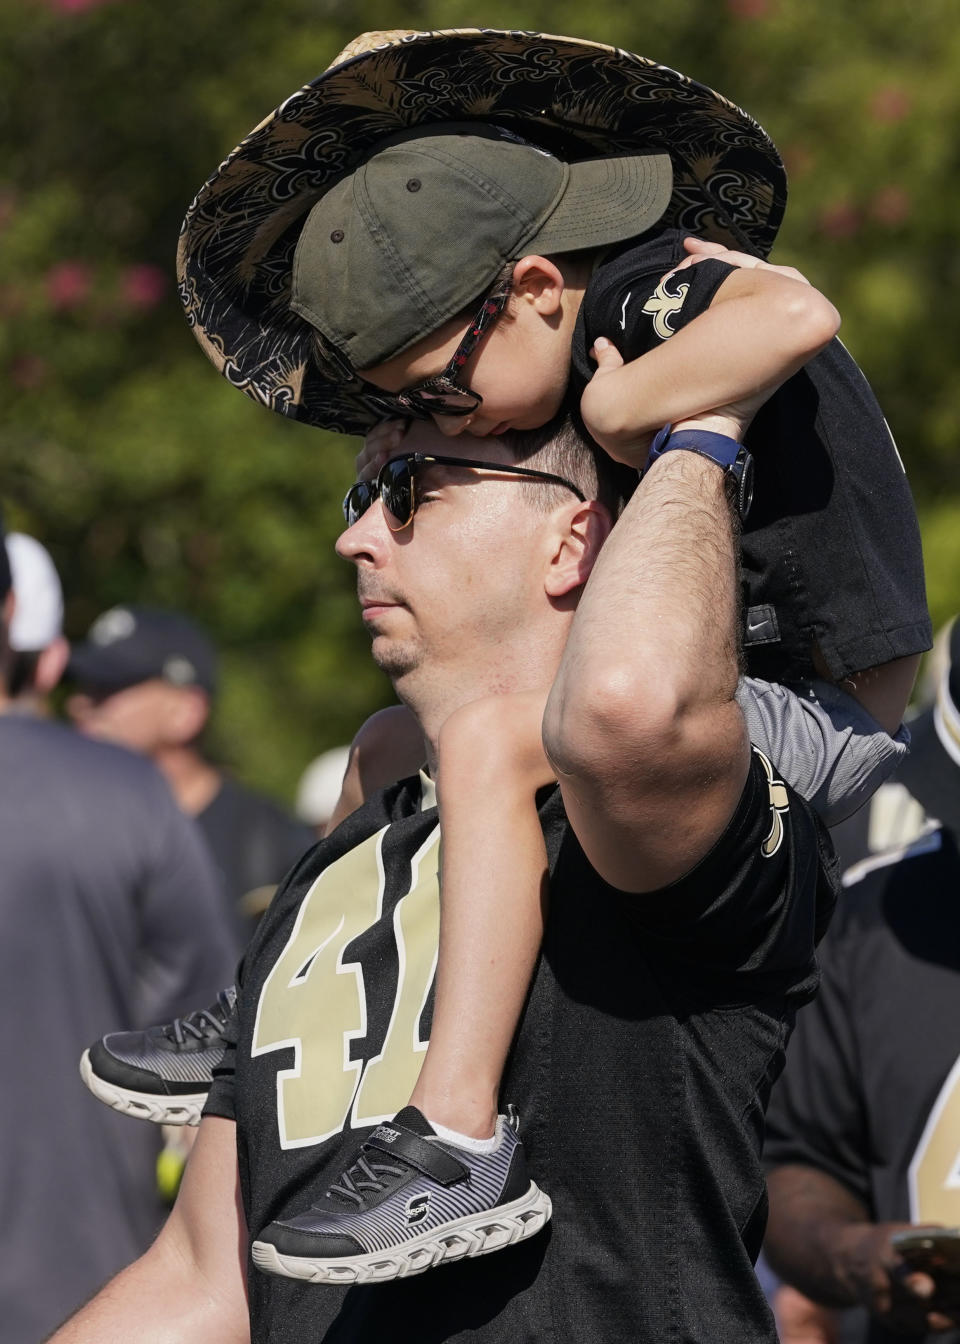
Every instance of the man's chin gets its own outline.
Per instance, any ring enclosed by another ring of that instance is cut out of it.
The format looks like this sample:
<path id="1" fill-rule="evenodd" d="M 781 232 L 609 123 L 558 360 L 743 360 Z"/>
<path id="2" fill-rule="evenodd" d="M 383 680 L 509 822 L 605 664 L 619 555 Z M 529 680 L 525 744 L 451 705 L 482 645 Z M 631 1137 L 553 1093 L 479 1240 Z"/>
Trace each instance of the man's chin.
<path id="1" fill-rule="evenodd" d="M 418 668 L 421 660 L 419 650 L 410 644 L 388 639 L 383 636 L 375 636 L 371 650 L 372 657 L 378 668 L 396 685 L 399 681 L 408 676 Z"/>

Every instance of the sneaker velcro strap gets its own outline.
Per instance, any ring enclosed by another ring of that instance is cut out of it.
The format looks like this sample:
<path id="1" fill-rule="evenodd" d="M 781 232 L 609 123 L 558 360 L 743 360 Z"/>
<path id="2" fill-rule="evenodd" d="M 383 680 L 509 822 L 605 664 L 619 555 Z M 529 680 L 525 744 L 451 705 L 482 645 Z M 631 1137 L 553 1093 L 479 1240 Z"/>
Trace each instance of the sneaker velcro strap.
<path id="1" fill-rule="evenodd" d="M 448 1186 L 468 1178 L 469 1168 L 435 1142 L 430 1142 L 403 1126 L 392 1124 L 380 1125 L 364 1143 L 363 1148 L 372 1148 L 401 1159 L 441 1185 Z"/>

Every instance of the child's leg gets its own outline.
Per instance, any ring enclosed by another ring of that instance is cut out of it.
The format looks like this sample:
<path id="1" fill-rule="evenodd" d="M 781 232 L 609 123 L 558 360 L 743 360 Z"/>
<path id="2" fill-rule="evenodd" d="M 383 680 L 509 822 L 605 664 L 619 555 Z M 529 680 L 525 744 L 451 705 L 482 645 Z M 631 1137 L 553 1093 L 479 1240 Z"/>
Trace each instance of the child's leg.
<path id="1" fill-rule="evenodd" d="M 443 846 L 441 860 L 441 926 L 434 1017 L 429 1047 L 411 1102 L 434 1124 L 475 1139 L 494 1136 L 501 1076 L 521 1014 L 541 945 L 547 884 L 547 856 L 535 804 L 536 790 L 554 779 L 543 753 L 540 734 L 544 697 L 535 693 L 485 699 L 465 707 L 447 721 L 440 734 L 438 775 Z"/>

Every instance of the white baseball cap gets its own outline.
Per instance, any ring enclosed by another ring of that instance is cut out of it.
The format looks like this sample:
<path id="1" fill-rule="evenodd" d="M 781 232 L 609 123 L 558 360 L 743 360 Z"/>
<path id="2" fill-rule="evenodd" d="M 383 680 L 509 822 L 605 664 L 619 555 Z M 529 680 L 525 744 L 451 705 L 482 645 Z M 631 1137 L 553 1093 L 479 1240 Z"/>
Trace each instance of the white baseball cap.
<path id="1" fill-rule="evenodd" d="M 341 746 L 332 749 L 315 758 L 306 768 L 298 784 L 296 800 L 296 813 L 304 821 L 313 826 L 325 824 L 330 818 L 339 798 L 349 757 L 349 747 Z"/>
<path id="2" fill-rule="evenodd" d="M 6 536 L 6 548 L 12 574 L 15 609 L 9 632 L 10 647 L 16 652 L 38 652 L 44 650 L 62 634 L 63 596 L 59 577 L 49 553 L 37 540 L 23 533 L 11 533 Z"/>

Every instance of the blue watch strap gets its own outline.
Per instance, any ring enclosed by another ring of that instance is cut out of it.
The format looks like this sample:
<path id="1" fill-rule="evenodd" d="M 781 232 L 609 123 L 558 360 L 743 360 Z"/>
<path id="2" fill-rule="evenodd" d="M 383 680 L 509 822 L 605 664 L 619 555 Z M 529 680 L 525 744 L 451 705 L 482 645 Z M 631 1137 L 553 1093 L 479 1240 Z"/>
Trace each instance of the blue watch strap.
<path id="1" fill-rule="evenodd" d="M 677 450 L 693 451 L 718 465 L 733 483 L 734 498 L 741 520 L 745 519 L 750 509 L 753 497 L 753 464 L 751 455 L 742 443 L 725 435 L 709 431 L 691 429 L 674 432 L 672 425 L 667 424 L 656 435 L 651 446 L 644 472 L 668 451 Z"/>
<path id="2" fill-rule="evenodd" d="M 732 468 L 741 452 L 743 444 L 727 436 L 710 431 L 689 429 L 674 432 L 672 425 L 667 424 L 658 432 L 652 443 L 646 464 L 646 470 L 668 450 L 687 449 L 700 453 L 725 469 Z"/>

